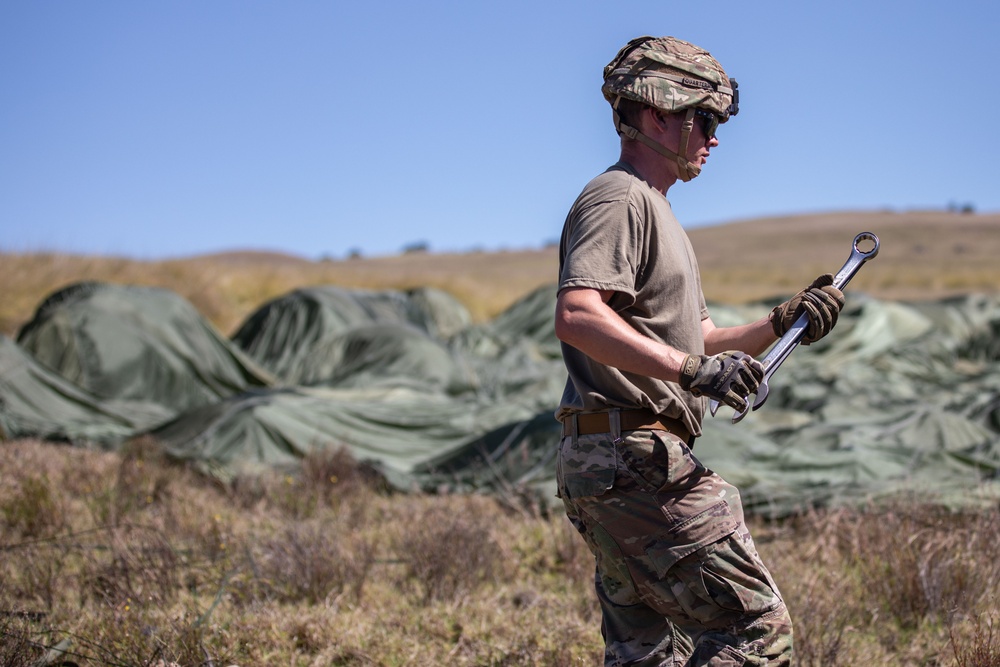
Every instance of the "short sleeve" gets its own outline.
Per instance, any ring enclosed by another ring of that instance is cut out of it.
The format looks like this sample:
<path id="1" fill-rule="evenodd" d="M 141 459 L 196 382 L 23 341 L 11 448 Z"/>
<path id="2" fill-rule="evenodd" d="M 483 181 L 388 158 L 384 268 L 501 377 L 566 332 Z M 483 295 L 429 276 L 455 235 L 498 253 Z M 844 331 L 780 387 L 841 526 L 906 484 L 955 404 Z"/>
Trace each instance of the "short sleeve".
<path id="1" fill-rule="evenodd" d="M 636 276 L 641 264 L 641 242 L 638 237 L 637 210 L 625 199 L 615 199 L 596 203 L 576 211 L 567 224 L 562 244 L 563 254 L 558 288 L 581 287 L 619 292 L 634 300 L 636 293 Z"/>

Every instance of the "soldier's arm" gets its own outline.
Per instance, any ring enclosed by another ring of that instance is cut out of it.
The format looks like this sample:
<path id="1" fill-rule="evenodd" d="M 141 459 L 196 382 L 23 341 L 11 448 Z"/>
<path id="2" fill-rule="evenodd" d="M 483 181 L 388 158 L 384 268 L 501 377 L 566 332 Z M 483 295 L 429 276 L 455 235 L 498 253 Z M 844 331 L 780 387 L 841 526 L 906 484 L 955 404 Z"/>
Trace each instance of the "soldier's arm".
<path id="1" fill-rule="evenodd" d="M 623 370 L 674 382 L 678 381 L 685 353 L 647 338 L 628 325 L 607 303 L 614 292 L 583 288 L 567 288 L 560 291 L 557 299 L 555 319 L 556 335 L 561 341 L 578 349 L 597 362 Z"/>

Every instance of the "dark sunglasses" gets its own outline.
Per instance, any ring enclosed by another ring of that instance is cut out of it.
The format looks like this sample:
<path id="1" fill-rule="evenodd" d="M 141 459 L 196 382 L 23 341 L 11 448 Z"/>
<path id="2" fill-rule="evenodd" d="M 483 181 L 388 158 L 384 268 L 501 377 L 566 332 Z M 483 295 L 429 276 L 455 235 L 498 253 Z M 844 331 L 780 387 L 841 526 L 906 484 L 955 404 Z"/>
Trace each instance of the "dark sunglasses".
<path id="1" fill-rule="evenodd" d="M 695 108 L 695 117 L 701 119 L 703 132 L 706 138 L 714 138 L 720 122 L 720 117 L 716 114 L 703 108 Z"/>

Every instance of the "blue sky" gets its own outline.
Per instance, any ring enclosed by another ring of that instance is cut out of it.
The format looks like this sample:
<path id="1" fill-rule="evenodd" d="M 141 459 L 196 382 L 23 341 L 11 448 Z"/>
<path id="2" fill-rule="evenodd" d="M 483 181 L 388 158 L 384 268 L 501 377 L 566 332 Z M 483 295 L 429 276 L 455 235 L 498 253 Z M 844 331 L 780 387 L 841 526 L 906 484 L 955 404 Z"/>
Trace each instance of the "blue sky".
<path id="1" fill-rule="evenodd" d="M 566 211 L 584 183 L 617 159 L 618 144 L 600 88 L 602 68 L 625 42 L 638 35 L 675 35 L 705 47 L 740 81 L 741 114 L 719 130 L 720 141 L 701 177 L 669 191 L 677 216 L 689 227 L 769 215 L 832 210 L 927 209 L 969 204 L 981 211 L 1000 211 L 1000 133 L 997 128 L 1000 2 L 676 2 L 506 1 L 343 2 L 230 0 L 157 2 L 0 0 L 0 251 L 55 251 L 155 259 L 237 249 L 275 250 L 311 258 L 393 254 L 417 242 L 441 252 L 533 248 L 557 238 Z"/>

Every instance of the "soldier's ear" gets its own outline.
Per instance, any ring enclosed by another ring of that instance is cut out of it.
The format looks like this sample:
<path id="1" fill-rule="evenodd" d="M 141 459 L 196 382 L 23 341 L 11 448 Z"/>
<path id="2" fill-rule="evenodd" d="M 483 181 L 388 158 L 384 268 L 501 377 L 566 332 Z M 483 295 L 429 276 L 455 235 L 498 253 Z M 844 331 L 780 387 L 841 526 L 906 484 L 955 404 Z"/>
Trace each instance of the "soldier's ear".
<path id="1" fill-rule="evenodd" d="M 670 124 L 670 115 L 652 107 L 648 107 L 651 113 L 651 120 L 656 128 L 657 128 L 664 132 L 668 131 Z"/>

